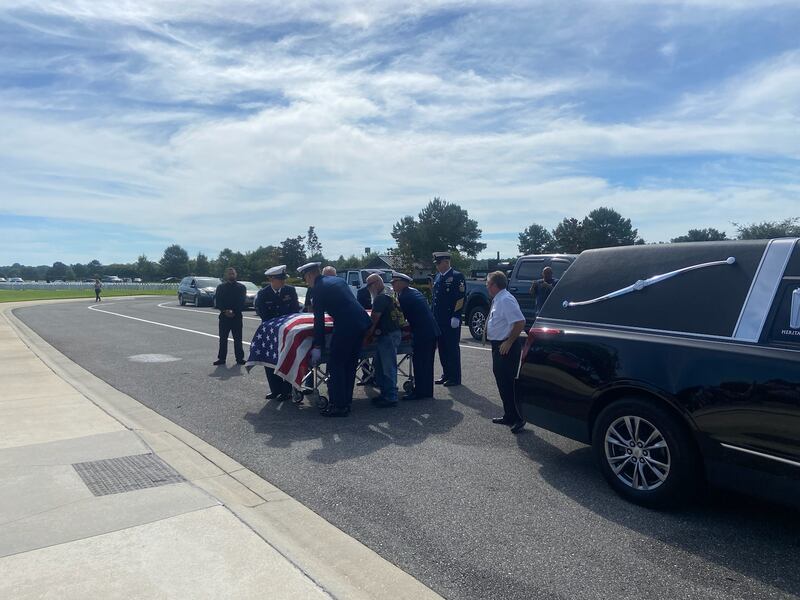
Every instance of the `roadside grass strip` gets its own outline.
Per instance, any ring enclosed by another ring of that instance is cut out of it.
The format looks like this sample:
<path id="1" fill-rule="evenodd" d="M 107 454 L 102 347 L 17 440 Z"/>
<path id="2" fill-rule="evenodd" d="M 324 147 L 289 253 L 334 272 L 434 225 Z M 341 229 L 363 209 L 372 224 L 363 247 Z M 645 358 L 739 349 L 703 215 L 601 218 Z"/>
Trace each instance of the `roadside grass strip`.
<path id="1" fill-rule="evenodd" d="M 65 290 L 0 290 L 0 303 L 38 300 L 67 299 L 85 298 L 94 300 L 95 294 L 92 288 L 85 289 Z M 108 290 L 104 289 L 101 298 L 127 296 L 139 296 L 143 295 L 172 296 L 176 295 L 176 290 L 164 290 L 132 289 Z"/>

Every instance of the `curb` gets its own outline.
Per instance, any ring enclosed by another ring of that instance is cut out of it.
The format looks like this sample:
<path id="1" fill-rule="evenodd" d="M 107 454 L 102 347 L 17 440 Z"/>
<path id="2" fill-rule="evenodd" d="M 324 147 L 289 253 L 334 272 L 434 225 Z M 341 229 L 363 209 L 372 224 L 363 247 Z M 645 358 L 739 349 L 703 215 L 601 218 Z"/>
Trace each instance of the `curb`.
<path id="1" fill-rule="evenodd" d="M 53 302 L 49 300 L 9 303 L 0 307 L 0 311 L 24 344 L 57 375 L 106 413 L 134 432 L 160 457 L 189 481 L 216 499 L 265 541 L 334 598 L 364 600 L 421 600 L 442 598 L 438 594 L 267 481 L 201 439 L 90 373 L 59 352 L 13 314 L 13 309 Z M 86 299 L 70 299 L 55 302 L 74 302 Z"/>

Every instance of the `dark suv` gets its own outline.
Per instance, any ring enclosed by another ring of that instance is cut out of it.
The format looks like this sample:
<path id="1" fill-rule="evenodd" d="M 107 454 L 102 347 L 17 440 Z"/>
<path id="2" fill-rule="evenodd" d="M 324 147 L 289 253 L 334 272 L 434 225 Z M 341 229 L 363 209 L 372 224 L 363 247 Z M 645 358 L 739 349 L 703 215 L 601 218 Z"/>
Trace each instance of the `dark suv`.
<path id="1" fill-rule="evenodd" d="M 219 278 L 189 276 L 183 278 L 180 283 L 178 289 L 178 298 L 179 304 L 183 306 L 187 303 L 192 303 L 199 307 L 204 305 L 213 306 L 216 289 L 221 282 Z"/>
<path id="2" fill-rule="evenodd" d="M 517 384 L 517 398 L 521 414 L 531 423 L 593 446 L 599 466 L 611 486 L 626 499 L 653 507 L 685 501 L 702 481 L 795 503 L 800 499 L 800 249 L 797 238 L 776 240 L 673 244 L 594 250 L 582 253 L 556 286 L 532 327 L 522 356 Z"/>

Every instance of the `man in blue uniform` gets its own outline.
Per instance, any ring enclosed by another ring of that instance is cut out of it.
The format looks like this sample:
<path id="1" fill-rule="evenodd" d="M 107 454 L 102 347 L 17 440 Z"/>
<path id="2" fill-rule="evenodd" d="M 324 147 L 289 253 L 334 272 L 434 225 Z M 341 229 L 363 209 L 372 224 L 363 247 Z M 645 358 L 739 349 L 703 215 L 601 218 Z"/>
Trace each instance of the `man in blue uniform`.
<path id="1" fill-rule="evenodd" d="M 320 272 L 320 263 L 316 262 L 301 266 L 298 270 L 313 293 L 314 331 L 314 340 L 311 356 L 312 364 L 319 364 L 325 344 L 325 313 L 330 315 L 334 322 L 334 329 L 330 345 L 329 358 L 327 362 L 329 402 L 328 406 L 319 412 L 325 416 L 334 417 L 343 417 L 349 415 L 352 399 L 356 368 L 360 351 L 366 334 L 371 325 L 371 321 L 365 310 L 360 306 L 344 279 L 337 277 L 323 276 Z"/>
<path id="2" fill-rule="evenodd" d="M 300 308 L 297 293 L 293 286 L 285 285 L 286 275 L 286 265 L 279 265 L 265 271 L 269 284 L 258 292 L 254 304 L 256 312 L 263 322 L 281 316 L 299 312 Z M 283 401 L 289 398 L 291 394 L 291 384 L 275 374 L 273 368 L 265 367 L 266 375 L 270 390 L 265 398 Z"/>
<path id="3" fill-rule="evenodd" d="M 414 400 L 432 398 L 434 386 L 434 359 L 437 339 L 441 332 L 424 295 L 418 290 L 410 286 L 413 281 L 411 277 L 401 273 L 392 273 L 392 280 L 393 287 L 404 315 L 410 326 L 413 337 L 413 354 L 412 358 L 414 375 L 414 390 L 401 399 L 406 400 Z"/>
<path id="4" fill-rule="evenodd" d="M 432 309 L 434 317 L 442 332 L 438 340 L 438 346 L 443 375 L 434 383 L 447 385 L 447 387 L 461 385 L 460 343 L 461 327 L 461 316 L 463 308 L 465 295 L 465 276 L 451 267 L 451 254 L 447 252 L 435 252 L 433 258 L 438 272 L 434 280 Z"/>

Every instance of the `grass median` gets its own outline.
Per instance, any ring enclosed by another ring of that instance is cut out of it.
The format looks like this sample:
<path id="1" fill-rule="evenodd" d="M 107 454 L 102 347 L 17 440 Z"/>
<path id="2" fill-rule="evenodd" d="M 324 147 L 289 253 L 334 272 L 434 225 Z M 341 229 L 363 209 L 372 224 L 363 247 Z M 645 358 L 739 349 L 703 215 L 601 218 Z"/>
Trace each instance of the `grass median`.
<path id="1" fill-rule="evenodd" d="M 5 302 L 13 302 L 39 300 L 62 299 L 75 299 L 84 298 L 94 300 L 95 296 L 93 289 L 78 289 L 72 290 L 66 289 L 56 290 L 35 289 L 31 290 L 0 290 L 0 303 Z M 149 295 L 160 296 L 176 296 L 178 290 L 149 290 L 145 289 L 139 290 L 131 289 L 111 290 L 104 289 L 101 298 L 111 297 Z"/>

